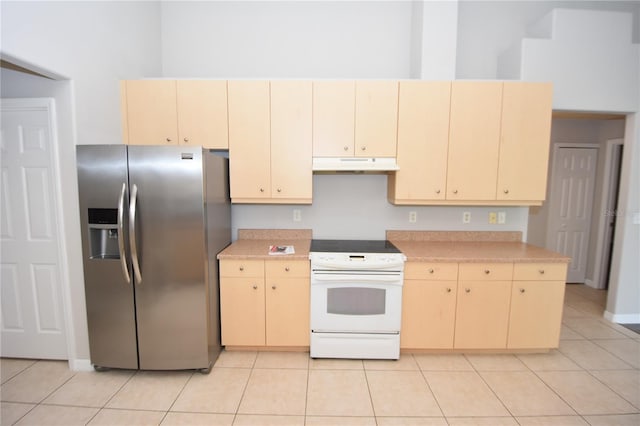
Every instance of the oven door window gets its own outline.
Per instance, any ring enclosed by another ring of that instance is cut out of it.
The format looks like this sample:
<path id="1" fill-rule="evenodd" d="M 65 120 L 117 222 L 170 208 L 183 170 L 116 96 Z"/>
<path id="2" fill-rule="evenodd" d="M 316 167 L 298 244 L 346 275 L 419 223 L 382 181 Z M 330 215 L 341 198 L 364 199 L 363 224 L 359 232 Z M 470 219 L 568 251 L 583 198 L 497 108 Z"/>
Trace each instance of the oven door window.
<path id="1" fill-rule="evenodd" d="M 384 315 L 386 303 L 386 289 L 353 287 L 338 287 L 327 289 L 327 313 L 331 314 L 346 315 Z"/>

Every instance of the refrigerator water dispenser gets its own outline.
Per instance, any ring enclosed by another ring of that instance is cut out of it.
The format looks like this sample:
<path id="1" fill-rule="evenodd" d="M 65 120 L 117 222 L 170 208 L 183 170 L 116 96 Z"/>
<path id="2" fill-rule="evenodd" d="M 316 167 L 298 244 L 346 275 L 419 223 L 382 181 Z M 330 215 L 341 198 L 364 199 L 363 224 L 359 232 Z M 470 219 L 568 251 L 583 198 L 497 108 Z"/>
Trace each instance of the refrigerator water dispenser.
<path id="1" fill-rule="evenodd" d="M 120 255 L 118 243 L 118 226 L 117 221 L 118 209 L 113 209 L 88 208 L 89 225 L 90 255 L 90 259 L 120 259 Z"/>

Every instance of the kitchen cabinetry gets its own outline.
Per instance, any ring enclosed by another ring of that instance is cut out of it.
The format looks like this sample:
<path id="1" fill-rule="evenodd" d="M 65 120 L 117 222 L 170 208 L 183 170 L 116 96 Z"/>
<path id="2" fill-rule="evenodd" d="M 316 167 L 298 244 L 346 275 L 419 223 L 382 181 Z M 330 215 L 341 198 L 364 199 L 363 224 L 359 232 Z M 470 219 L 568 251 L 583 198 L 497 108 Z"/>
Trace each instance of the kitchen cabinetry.
<path id="1" fill-rule="evenodd" d="M 454 345 L 455 349 L 499 349 L 506 348 L 513 267 L 512 263 L 496 264 L 467 263 L 459 265 L 459 276 L 457 300 Z"/>
<path id="2" fill-rule="evenodd" d="M 310 295 L 310 269 L 308 261 L 265 261 L 266 271 L 266 346 L 309 346 L 309 339 L 310 327 L 309 323 L 310 313 L 309 303 Z"/>
<path id="3" fill-rule="evenodd" d="M 222 344 L 226 346 L 309 346 L 309 299 L 310 289 L 308 261 L 279 260 L 275 261 L 251 260 L 221 260 L 220 265 L 220 292 L 222 339 Z"/>
<path id="4" fill-rule="evenodd" d="M 398 133 L 397 140 L 397 163 L 400 169 L 388 176 L 389 200 L 398 204 L 409 204 L 413 201 L 422 200 L 445 200 L 447 172 L 447 155 L 449 139 L 449 118 L 451 82 L 411 81 L 400 81 L 399 87 Z"/>
<path id="5" fill-rule="evenodd" d="M 434 263 L 408 262 L 405 264 L 404 277 L 402 315 L 401 348 L 406 349 L 448 349 L 453 348 L 457 285 L 458 263 Z"/>
<path id="6" fill-rule="evenodd" d="M 550 134 L 552 103 L 552 85 L 548 83 L 505 82 L 503 91 L 501 131 L 496 199 L 508 201 L 512 200 L 529 201 L 544 200 L 546 192 L 547 172 L 550 138 Z"/>
<path id="7" fill-rule="evenodd" d="M 230 346 L 263 346 L 265 342 L 265 294 L 264 261 L 260 260 L 246 260 L 242 261 L 230 260 L 220 262 L 220 304 L 221 326 L 221 340 L 223 345 Z"/>
<path id="8" fill-rule="evenodd" d="M 313 81 L 313 157 L 396 157 L 398 94 L 398 81 Z"/>
<path id="9" fill-rule="evenodd" d="M 130 144 L 155 145 L 165 144 L 178 145 L 196 145 L 212 149 L 228 149 L 227 98 L 227 82 L 222 80 L 131 80 L 121 82 L 121 95 L 124 142 Z"/>
<path id="10" fill-rule="evenodd" d="M 515 264 L 513 278 L 507 347 L 514 349 L 545 348 L 554 348 L 558 346 L 560 333 L 567 267 L 565 263 L 528 263 L 526 264 Z"/>
<path id="11" fill-rule="evenodd" d="M 293 82 L 281 81 L 277 82 L 261 81 L 229 81 L 229 146 L 231 199 L 235 203 L 311 203 L 312 191 L 311 148 L 311 83 L 300 81 Z"/>
<path id="12" fill-rule="evenodd" d="M 484 201 L 495 200 L 498 166 L 503 82 L 481 82 L 453 81 L 451 93 L 451 102 L 446 199 L 457 201 Z"/>

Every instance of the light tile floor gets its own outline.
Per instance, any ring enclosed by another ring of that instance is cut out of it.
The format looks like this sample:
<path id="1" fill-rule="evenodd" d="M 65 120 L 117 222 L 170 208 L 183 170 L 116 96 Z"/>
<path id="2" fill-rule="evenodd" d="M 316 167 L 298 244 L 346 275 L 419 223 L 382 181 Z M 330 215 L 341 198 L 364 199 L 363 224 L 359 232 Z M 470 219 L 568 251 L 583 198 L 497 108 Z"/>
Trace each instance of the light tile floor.
<path id="1" fill-rule="evenodd" d="M 223 352 L 209 375 L 191 372 L 136 372 L 132 371 L 70 372 L 66 362 L 1 359 L 1 425 L 38 425 L 374 425 L 640 425 L 640 335 L 602 318 L 606 293 L 578 285 L 567 285 L 560 349 L 544 354 L 518 355 L 403 355 L 399 361 L 310 360 L 307 353 Z"/>

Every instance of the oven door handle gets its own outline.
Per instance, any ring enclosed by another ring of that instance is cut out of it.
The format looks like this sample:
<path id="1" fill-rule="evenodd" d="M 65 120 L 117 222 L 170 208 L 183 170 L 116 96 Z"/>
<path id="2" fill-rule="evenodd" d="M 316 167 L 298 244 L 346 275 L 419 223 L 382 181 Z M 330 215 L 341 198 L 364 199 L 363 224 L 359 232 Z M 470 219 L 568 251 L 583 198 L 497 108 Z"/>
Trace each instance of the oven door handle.
<path id="1" fill-rule="evenodd" d="M 343 283 L 354 287 L 369 284 L 377 284 L 394 285 L 403 286 L 403 280 L 402 276 L 395 275 L 391 276 L 379 275 L 356 276 L 334 275 L 328 275 L 312 274 L 311 281 L 311 285 L 329 283 Z"/>

